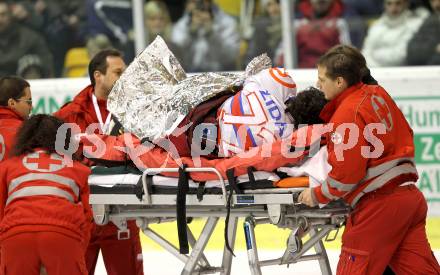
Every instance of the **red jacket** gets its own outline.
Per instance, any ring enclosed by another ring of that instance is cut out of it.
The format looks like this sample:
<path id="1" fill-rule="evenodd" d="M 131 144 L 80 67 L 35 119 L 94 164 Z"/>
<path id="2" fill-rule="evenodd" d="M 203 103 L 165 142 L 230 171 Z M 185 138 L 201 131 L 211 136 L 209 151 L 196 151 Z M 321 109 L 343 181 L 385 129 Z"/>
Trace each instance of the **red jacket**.
<path id="1" fill-rule="evenodd" d="M 53 114 L 67 123 L 76 123 L 81 128 L 81 132 L 85 132 L 86 128 L 93 123 L 99 123 L 93 104 L 92 95 L 94 91 L 94 87 L 90 85 L 85 88 L 77 95 L 75 97 L 72 102 L 70 102 L 61 107 L 62 108 Z M 98 104 L 103 118 L 105 119 L 109 113 L 106 107 L 106 100 L 98 100 Z"/>
<path id="2" fill-rule="evenodd" d="M 343 17 L 344 13 L 345 6 L 344 5 L 340 0 L 335 0 L 332 4 L 324 18 L 326 19 Z M 313 8 L 312 5 L 309 0 L 300 1 L 298 5 L 298 9 L 299 13 L 303 15 L 305 18 L 312 19 L 316 18 L 316 16 Z"/>
<path id="3" fill-rule="evenodd" d="M 320 56 L 322 56 L 327 50 L 336 45 L 345 42 L 340 36 L 345 34 L 342 25 L 343 19 L 330 18 L 328 19 L 314 19 L 308 20 L 304 19 L 298 22 L 298 26 L 296 31 L 296 35 L 298 52 L 298 64 L 299 68 L 314 68 Z"/>
<path id="4" fill-rule="evenodd" d="M 8 158 L 12 147 L 15 143 L 15 139 L 16 133 L 23 122 L 23 118 L 10 108 L 0 106 L 0 162 Z"/>
<path id="5" fill-rule="evenodd" d="M 217 169 L 225 180 L 227 177 L 227 170 L 233 168 L 236 176 L 247 174 L 249 167 L 253 167 L 259 171 L 272 171 L 282 166 L 296 164 L 303 160 L 308 153 L 310 148 L 321 143 L 321 137 L 318 130 L 323 125 L 312 125 L 307 127 L 303 127 L 292 133 L 292 136 L 283 140 L 279 140 L 275 141 L 271 144 L 265 144 L 261 146 L 252 148 L 248 151 L 240 153 L 229 158 L 209 159 L 205 157 L 196 158 L 186 157 L 175 159 L 171 153 L 158 146 L 148 143 L 141 144 L 140 140 L 128 133 L 118 136 L 110 136 L 96 135 L 84 136 L 81 140 L 84 146 L 93 147 L 96 139 L 100 139 L 106 145 L 105 155 L 95 156 L 109 161 L 123 161 L 128 157 L 135 163 L 138 168 L 176 168 L 184 164 L 190 167 L 213 167 Z M 190 173 L 190 177 L 194 180 L 199 181 L 215 180 L 218 179 L 216 174 L 203 172 Z M 177 173 L 164 173 L 165 176 L 178 177 Z M 290 151 L 292 145 L 295 146 L 295 150 Z M 124 152 L 129 152 L 128 155 Z"/>
<path id="6" fill-rule="evenodd" d="M 65 163 L 60 155 L 54 154 L 50 155 L 41 150 L 35 150 L 34 152 L 8 159 L 0 164 L 0 236 L 2 240 L 16 234 L 24 232 L 53 231 L 65 234 L 81 241 L 86 246 L 89 238 L 92 215 L 89 203 L 89 189 L 87 181 L 91 169 L 74 160 L 71 167 Z"/>
<path id="7" fill-rule="evenodd" d="M 418 177 L 414 162 L 414 152 L 413 133 L 403 114 L 390 96 L 382 87 L 374 85 L 367 85 L 359 83 L 345 90 L 324 107 L 321 113 L 321 118 L 333 125 L 333 131 L 327 135 L 328 145 L 328 161 L 332 168 L 326 181 L 321 186 L 314 188 L 313 193 L 318 202 L 325 203 L 342 197 L 349 203 L 354 206 L 364 194 L 377 189 L 387 184 L 399 184 L 409 181 L 417 181 Z M 358 138 L 354 131 L 343 129 L 350 125 L 356 126 L 359 130 Z M 354 142 L 352 148 L 343 149 L 351 137 Z M 382 127 L 382 130 L 369 131 L 371 126 Z"/>
<path id="8" fill-rule="evenodd" d="M 94 88 L 91 84 L 85 88 L 77 95 L 74 98 L 72 102 L 67 103 L 63 106 L 56 112 L 52 114 L 67 123 L 74 123 L 78 125 L 82 133 L 85 133 L 88 126 L 94 123 L 99 123 L 95 110 L 93 103 L 92 96 L 94 92 Z M 98 99 L 98 104 L 101 115 L 105 119 L 109 113 L 107 109 L 107 101 Z M 81 159 L 83 163 L 89 166 L 93 166 L 93 163 L 87 159 L 83 157 L 83 150 L 81 145 L 79 149 L 75 154 Z M 95 129 L 94 133 L 99 133 L 99 129 Z"/>

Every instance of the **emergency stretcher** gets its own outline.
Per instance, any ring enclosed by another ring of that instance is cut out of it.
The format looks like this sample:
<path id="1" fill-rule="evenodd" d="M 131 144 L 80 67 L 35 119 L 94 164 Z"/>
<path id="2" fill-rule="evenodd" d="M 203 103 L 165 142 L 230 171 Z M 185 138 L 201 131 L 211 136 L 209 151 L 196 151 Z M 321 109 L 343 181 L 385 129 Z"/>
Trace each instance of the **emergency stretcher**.
<path id="1" fill-rule="evenodd" d="M 349 207 L 338 200 L 322 208 L 311 208 L 297 202 L 297 197 L 304 188 L 275 188 L 273 182 L 278 177 L 273 173 L 249 170 L 249 174 L 234 178 L 228 176 L 228 180 L 224 180 L 219 172 L 214 168 L 209 167 L 199 168 L 182 168 L 149 168 L 139 172 L 121 174 L 107 170 L 108 175 L 103 175 L 96 171 L 89 177 L 90 191 L 90 203 L 93 209 L 95 222 L 102 225 L 112 221 L 119 229 L 118 238 L 128 238 L 127 221 L 134 220 L 144 234 L 185 263 L 181 274 L 208 274 L 213 273 L 230 274 L 238 219 L 244 218 L 244 230 L 249 266 L 252 274 L 262 274 L 261 267 L 273 265 L 288 265 L 303 261 L 318 260 L 322 274 L 332 274 L 323 241 L 334 240 L 349 213 Z M 258 255 L 257 240 L 254 229 L 256 225 L 268 223 L 291 230 L 284 254 L 279 258 L 267 260 L 260 260 Z M 225 216 L 225 242 L 221 266 L 211 266 L 204 253 L 205 248 L 219 220 Z M 177 220 L 180 249 L 169 242 L 157 232 L 151 229 L 149 225 Z M 197 240 L 187 225 L 187 221 L 192 218 L 206 218 L 206 224 Z M 189 179 L 188 174 L 192 172 L 215 173 L 219 180 L 196 183 Z M 179 172 L 179 178 L 164 177 L 158 174 L 162 172 Z M 187 255 L 189 251 L 188 242 L 192 248 L 191 253 Z M 312 247 L 316 251 L 310 254 Z M 310 238 L 303 238 L 308 234 Z"/>

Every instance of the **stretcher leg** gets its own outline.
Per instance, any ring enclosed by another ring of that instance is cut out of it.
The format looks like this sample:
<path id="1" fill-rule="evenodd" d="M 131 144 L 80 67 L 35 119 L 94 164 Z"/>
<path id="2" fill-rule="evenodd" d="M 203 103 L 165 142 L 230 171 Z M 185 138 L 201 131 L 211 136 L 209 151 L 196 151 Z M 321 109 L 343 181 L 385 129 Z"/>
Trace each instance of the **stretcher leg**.
<path id="1" fill-rule="evenodd" d="M 187 229 L 188 241 L 191 247 L 194 248 L 197 242 L 197 241 L 194 236 L 192 232 L 188 226 L 187 225 Z M 202 267 L 210 267 L 210 266 L 209 262 L 204 254 L 205 253 L 202 253 L 199 261 L 199 265 Z"/>
<path id="2" fill-rule="evenodd" d="M 321 272 L 321 274 L 326 275 L 331 275 L 332 273 L 327 253 L 322 240 L 321 238 L 314 246 L 315 251 L 318 256 L 319 254 L 319 258 L 318 261 L 320 266 Z M 317 234 L 317 233 L 316 229 L 312 227 L 310 230 L 310 234 L 312 238 L 312 236 Z"/>
<path id="3" fill-rule="evenodd" d="M 321 254 L 317 253 L 314 255 L 309 255 L 303 256 L 304 253 L 308 251 L 313 247 L 315 246 L 317 242 L 321 241 L 322 238 L 326 236 L 329 232 L 333 230 L 335 228 L 332 226 L 325 226 L 320 230 L 315 229 L 317 228 L 311 228 L 310 235 L 310 239 L 306 241 L 303 245 L 302 249 L 297 253 L 294 254 L 291 259 L 290 262 L 296 262 L 300 260 L 302 259 L 300 258 L 307 258 L 320 259 L 321 255 Z M 325 252 L 325 256 L 327 259 L 327 256 Z M 312 256 L 314 257 L 309 257 Z"/>
<path id="4" fill-rule="evenodd" d="M 236 236 L 238 220 L 238 217 L 233 217 L 231 216 L 229 221 L 228 230 L 228 241 L 232 250 L 234 249 Z M 223 271 L 219 274 L 224 275 L 230 275 L 231 271 L 232 259 L 233 256 L 231 252 L 227 249 L 225 244 L 223 254 L 222 267 Z"/>
<path id="5" fill-rule="evenodd" d="M 184 263 L 188 262 L 189 257 L 187 255 L 181 254 L 180 253 L 178 248 L 173 245 L 154 231 L 149 228 L 144 228 L 146 229 L 142 229 L 144 234 L 152 240 L 172 254 L 177 258 Z"/>
<path id="6" fill-rule="evenodd" d="M 261 269 L 259 264 L 258 253 L 255 236 L 255 230 L 254 232 L 255 225 L 255 221 L 253 217 L 249 216 L 245 219 L 244 226 L 244 232 L 246 240 L 246 245 L 249 265 L 251 272 L 252 275 L 261 275 Z"/>
<path id="7" fill-rule="evenodd" d="M 207 244 L 219 219 L 218 217 L 209 217 L 204 227 L 198 240 L 195 245 L 192 249 L 191 254 L 184 267 L 181 273 L 183 275 L 192 275 L 200 259 Z"/>

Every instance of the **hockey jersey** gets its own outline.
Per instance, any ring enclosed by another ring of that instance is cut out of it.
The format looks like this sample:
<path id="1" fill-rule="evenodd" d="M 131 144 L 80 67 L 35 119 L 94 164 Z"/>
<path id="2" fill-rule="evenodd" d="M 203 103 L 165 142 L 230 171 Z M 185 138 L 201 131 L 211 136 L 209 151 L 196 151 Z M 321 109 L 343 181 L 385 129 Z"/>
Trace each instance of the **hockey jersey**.
<path id="1" fill-rule="evenodd" d="M 218 119 L 219 129 L 218 133 L 219 155 L 227 157 L 260 145 L 264 143 L 270 143 L 274 141 L 287 136 L 289 131 L 289 126 L 293 125 L 291 119 L 285 113 L 285 102 L 290 98 L 296 96 L 296 84 L 289 74 L 284 69 L 278 68 L 266 69 L 247 79 L 242 90 L 232 97 L 226 100 L 218 111 Z M 290 132 L 293 130 L 291 126 Z"/>

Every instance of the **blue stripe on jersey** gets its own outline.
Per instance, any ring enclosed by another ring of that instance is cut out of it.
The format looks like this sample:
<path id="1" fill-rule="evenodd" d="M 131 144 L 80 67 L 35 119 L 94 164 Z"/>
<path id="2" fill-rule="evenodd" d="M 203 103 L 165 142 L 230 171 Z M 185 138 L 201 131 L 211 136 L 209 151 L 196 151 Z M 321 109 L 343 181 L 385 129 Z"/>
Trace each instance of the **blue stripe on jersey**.
<path id="1" fill-rule="evenodd" d="M 243 93 L 240 93 L 239 100 L 239 104 L 241 112 L 241 115 L 244 115 L 245 114 L 243 108 L 242 99 Z"/>
<path id="2" fill-rule="evenodd" d="M 247 133 L 249 136 L 253 146 L 256 146 L 256 142 L 252 134 L 252 132 L 248 126 L 246 126 L 247 132 Z M 240 109 L 241 113 L 241 115 L 245 115 L 245 111 L 244 113 L 242 98 L 245 95 L 242 93 L 240 93 L 239 102 Z M 243 148 L 245 147 L 240 147 Z"/>
<path id="3" fill-rule="evenodd" d="M 247 125 L 247 131 L 250 138 L 253 146 L 256 146 L 256 142 L 249 127 Z"/>
<path id="4" fill-rule="evenodd" d="M 235 124 L 232 124 L 235 134 L 237 140 L 240 148 L 244 148 L 241 141 L 239 136 L 238 134 L 238 130 Z M 230 103 L 231 109 L 231 114 L 232 112 L 232 106 L 234 105 L 234 101 L 236 98 L 235 96 L 231 98 L 231 105 Z"/>

